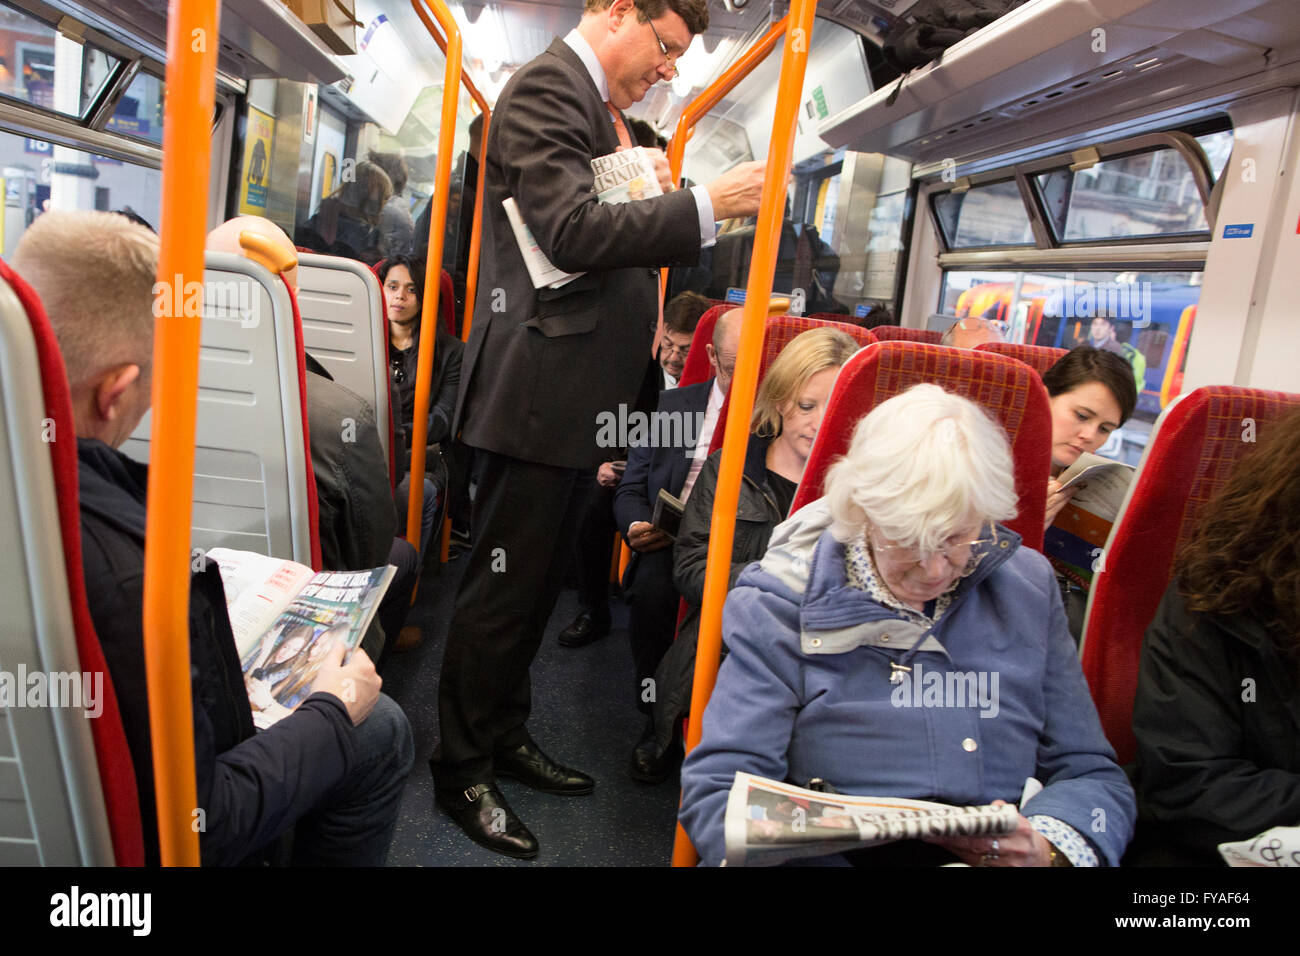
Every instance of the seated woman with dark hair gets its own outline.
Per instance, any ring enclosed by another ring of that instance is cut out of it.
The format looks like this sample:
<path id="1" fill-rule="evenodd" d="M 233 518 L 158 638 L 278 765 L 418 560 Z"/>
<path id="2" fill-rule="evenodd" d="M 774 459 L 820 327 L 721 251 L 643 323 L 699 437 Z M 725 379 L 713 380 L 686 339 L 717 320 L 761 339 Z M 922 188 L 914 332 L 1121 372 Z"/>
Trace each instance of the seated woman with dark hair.
<path id="1" fill-rule="evenodd" d="M 823 416 L 838 371 L 860 346 L 846 333 L 825 327 L 801 333 L 783 349 L 764 377 L 756 397 L 737 511 L 729 580 L 733 584 L 743 567 L 762 557 L 773 529 L 787 516 Z M 672 773 L 676 755 L 674 744 L 677 727 L 689 708 L 711 520 L 721 456 L 720 450 L 707 459 L 690 494 L 675 542 L 673 558 L 673 583 L 690 608 L 677 636 L 654 673 L 656 690 L 651 721 L 633 753 L 630 775 L 641 782 L 658 783 Z"/>
<path id="2" fill-rule="evenodd" d="M 389 329 L 389 350 L 391 378 L 396 397 L 393 405 L 395 430 L 401 454 L 397 461 L 397 474 L 404 476 L 398 486 L 399 529 L 404 529 L 409 490 L 417 369 L 425 275 L 424 262 L 405 256 L 395 256 L 385 260 L 379 270 Z M 451 437 L 451 422 L 457 397 L 464 344 L 438 324 L 434 346 L 434 366 L 431 379 L 427 433 L 425 501 L 420 551 L 422 559 L 432 533 L 435 514 L 433 503 L 438 492 L 448 487 L 446 458 Z"/>
<path id="3" fill-rule="evenodd" d="M 1047 488 L 1047 503 L 1044 527 L 1048 528 L 1081 485 L 1062 491 L 1057 477 L 1084 453 L 1095 453 L 1132 415 L 1138 397 L 1131 366 L 1120 355 L 1085 345 L 1073 349 L 1053 365 L 1042 377 L 1049 396 L 1052 425 L 1051 464 Z M 1088 592 L 1081 584 L 1059 572 L 1057 578 L 1066 610 L 1068 629 L 1077 642 L 1081 637 Z"/>
<path id="4" fill-rule="evenodd" d="M 1150 864 L 1202 865 L 1222 863 L 1217 844 L 1249 839 L 1273 827 L 1300 825 L 1300 572 L 1300 488 L 1294 473 L 1300 458 L 1300 411 L 1261 429 L 1262 443 L 1239 463 L 1219 496 L 1202 506 L 1199 525 L 1176 560 L 1174 576 L 1144 641 L 1132 725 L 1138 744 L 1136 780 L 1141 822 L 1131 861 Z"/>
<path id="5" fill-rule="evenodd" d="M 919 864 L 953 861 L 986 866 L 1117 865 L 1132 832 L 1135 797 L 1102 731 L 1069 634 L 1051 568 L 1042 554 L 1020 546 L 1020 537 L 999 524 L 1017 512 L 1011 452 L 1003 430 L 971 401 L 924 383 L 879 405 L 858 424 L 847 455 L 828 470 L 825 497 L 803 508 L 777 530 L 762 562 L 743 571 L 725 606 L 722 635 L 729 649 L 703 720 L 703 739 L 683 764 L 680 820 L 706 864 L 724 859 L 724 817 L 729 791 L 738 770 L 803 786 L 818 777 L 840 793 L 922 799 L 957 805 L 1019 802 L 1031 777 L 1043 788 L 1021 804 L 1017 830 L 999 837 L 952 838 L 932 846 L 911 842 L 858 852 L 837 862 Z M 965 693 L 983 680 L 987 693 Z"/>

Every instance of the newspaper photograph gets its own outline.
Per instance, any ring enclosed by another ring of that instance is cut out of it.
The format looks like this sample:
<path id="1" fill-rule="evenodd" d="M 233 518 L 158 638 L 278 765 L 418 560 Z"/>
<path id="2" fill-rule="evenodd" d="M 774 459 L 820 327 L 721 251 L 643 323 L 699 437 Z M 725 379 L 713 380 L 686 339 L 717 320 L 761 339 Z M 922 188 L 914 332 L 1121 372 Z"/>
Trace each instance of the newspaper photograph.
<path id="1" fill-rule="evenodd" d="M 770 866 L 801 857 L 823 856 L 902 840 L 950 836 L 997 836 L 1015 831 L 1020 813 L 1015 805 L 957 806 L 907 799 L 817 792 L 738 771 L 731 789 L 724 821 L 727 866 Z"/>

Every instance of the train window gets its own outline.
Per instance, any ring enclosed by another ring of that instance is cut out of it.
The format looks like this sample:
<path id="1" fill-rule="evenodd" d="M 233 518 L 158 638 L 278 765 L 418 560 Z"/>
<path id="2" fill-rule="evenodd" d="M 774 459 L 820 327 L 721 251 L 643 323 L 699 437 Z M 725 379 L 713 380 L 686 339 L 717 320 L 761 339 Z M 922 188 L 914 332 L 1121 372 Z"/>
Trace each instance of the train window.
<path id="1" fill-rule="evenodd" d="M 1213 175 L 1216 181 L 1221 177 L 1224 169 L 1230 157 L 1233 141 L 1233 130 L 1226 130 L 1195 137 L 1205 152 L 1210 164 Z"/>
<path id="2" fill-rule="evenodd" d="M 3 221 L 0 225 L 4 256 L 11 255 L 26 227 L 39 215 L 48 210 L 117 210 L 127 206 L 157 228 L 161 188 L 161 173 L 157 170 L 15 134 L 0 131 L 0 172 L 4 198 Z"/>
<path id="3" fill-rule="evenodd" d="M 1048 221 L 1060 242 L 1083 242 L 1131 237 L 1174 236 L 1206 232 L 1208 227 L 1201 196 L 1187 161 L 1173 148 L 1159 148 L 1103 161 L 1077 172 L 1067 168 L 1040 174 L 1035 178 L 1043 195 Z"/>
<path id="4" fill-rule="evenodd" d="M 96 99 L 121 61 L 88 43 L 82 44 L 63 36 L 52 26 L 21 11 L 0 4 L 0 95 L 52 111 L 81 118 Z"/>
<path id="5" fill-rule="evenodd" d="M 936 195 L 933 200 L 935 212 L 949 249 L 1034 244 L 1033 230 L 1022 196 L 1014 179 L 972 187 L 964 192 L 947 192 Z"/>
<path id="6" fill-rule="evenodd" d="M 1086 343 L 1116 351 L 1128 359 L 1141 383 L 1138 406 L 1118 445 L 1106 454 L 1136 464 L 1161 405 L 1161 393 L 1166 381 L 1177 382 L 1182 368 L 1169 368 L 1176 340 L 1187 341 L 1199 296 L 1201 272 L 1041 271 L 952 270 L 945 273 L 939 311 L 960 316 L 975 315 L 995 320 L 1008 341 L 1069 349 Z M 1092 318 L 1100 312 L 1116 317 L 1114 322 L 1093 324 Z"/>
<path id="7" fill-rule="evenodd" d="M 105 128 L 110 131 L 145 140 L 160 146 L 162 145 L 163 80 L 151 74 L 141 71 L 134 78 L 117 104 Z"/>

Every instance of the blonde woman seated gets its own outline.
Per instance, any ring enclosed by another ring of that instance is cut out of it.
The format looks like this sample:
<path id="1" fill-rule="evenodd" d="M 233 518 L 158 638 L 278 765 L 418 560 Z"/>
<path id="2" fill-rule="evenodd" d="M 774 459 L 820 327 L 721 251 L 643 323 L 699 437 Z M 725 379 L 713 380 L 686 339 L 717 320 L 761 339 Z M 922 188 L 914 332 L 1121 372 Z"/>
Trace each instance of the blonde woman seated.
<path id="1" fill-rule="evenodd" d="M 773 529 L 787 516 L 829 400 L 837 372 L 860 347 L 856 340 L 846 333 L 828 327 L 803 332 L 786 345 L 766 373 L 756 395 L 738 502 L 729 581 L 733 585 L 741 570 L 764 554 Z M 689 608 L 677 636 L 655 670 L 655 697 L 651 721 L 633 753 L 630 774 L 641 782 L 660 782 L 671 774 L 678 754 L 673 741 L 689 708 L 712 513 L 721 458 L 720 450 L 708 458 L 690 492 L 673 551 L 673 581 Z"/>
<path id="2" fill-rule="evenodd" d="M 826 495 L 777 528 L 764 559 L 741 575 L 725 606 L 723 636 L 729 650 L 704 719 L 702 741 L 683 764 L 681 820 L 705 863 L 716 864 L 724 857 L 723 820 L 727 795 L 737 770 L 803 785 L 820 777 L 839 792 L 925 799 L 959 805 L 1019 802 L 1030 777 L 1044 788 L 1023 804 L 1017 830 L 999 838 L 955 838 L 933 846 L 912 842 L 846 855 L 855 863 L 925 864 L 956 860 L 984 866 L 1117 865 L 1131 834 L 1135 813 L 1133 792 L 1104 737 L 1069 634 L 1052 570 L 1043 555 L 1020 546 L 1019 536 L 998 524 L 1016 513 L 1011 454 L 1003 430 L 971 402 L 932 385 L 919 385 L 877 407 L 857 426 L 848 455 L 827 472 Z"/>

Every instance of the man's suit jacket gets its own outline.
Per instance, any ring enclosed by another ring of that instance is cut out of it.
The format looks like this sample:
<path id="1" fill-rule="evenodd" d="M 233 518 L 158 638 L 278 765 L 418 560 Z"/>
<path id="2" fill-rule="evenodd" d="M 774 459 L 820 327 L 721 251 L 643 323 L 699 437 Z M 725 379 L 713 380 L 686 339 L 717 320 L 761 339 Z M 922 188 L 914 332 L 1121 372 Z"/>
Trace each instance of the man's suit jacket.
<path id="1" fill-rule="evenodd" d="M 604 458 L 596 442 L 598 413 L 632 405 L 644 377 L 657 314 L 657 266 L 696 264 L 701 246 L 695 198 L 686 190 L 627 204 L 601 204 L 596 197 L 590 160 L 614 152 L 619 145 L 609 112 L 581 59 L 560 39 L 517 72 L 503 88 L 488 133 L 483 211 L 483 247 L 473 328 L 466 351 L 456 420 L 466 444 L 528 461 L 569 468 L 595 468 Z M 534 290 L 501 203 L 512 196 L 542 251 L 560 269 L 587 273 L 558 289 Z"/>
<path id="2" fill-rule="evenodd" d="M 626 470 L 615 491 L 614 510 L 618 530 L 625 534 L 632 523 L 638 521 L 650 521 L 660 488 L 678 497 L 688 475 L 694 448 L 668 447 L 653 447 L 647 444 L 630 449 Z M 677 415 L 700 415 L 698 421 L 702 422 L 714 381 L 712 377 L 704 383 L 662 391 L 657 411 Z M 636 576 L 640 554 L 634 551 L 623 581 L 625 587 L 630 587 Z M 692 427 L 690 433 L 698 437 L 698 428 Z"/>

